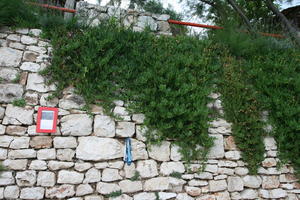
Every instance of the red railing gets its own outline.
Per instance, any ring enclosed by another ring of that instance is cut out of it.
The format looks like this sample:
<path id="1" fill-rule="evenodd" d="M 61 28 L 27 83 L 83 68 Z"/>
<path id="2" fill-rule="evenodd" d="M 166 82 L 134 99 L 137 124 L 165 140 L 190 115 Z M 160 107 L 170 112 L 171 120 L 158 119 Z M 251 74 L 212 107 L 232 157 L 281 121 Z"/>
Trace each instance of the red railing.
<path id="1" fill-rule="evenodd" d="M 176 24 L 181 25 L 190 26 L 203 28 L 214 29 L 224 29 L 223 27 L 210 25 L 201 24 L 188 22 L 184 22 L 170 19 L 167 21 L 172 24 Z M 30 3 L 31 4 L 45 8 L 57 10 L 64 11 L 62 12 L 76 13 L 76 10 L 72 9 L 64 8 L 56 6 L 48 5 L 48 4 Z M 284 38 L 286 37 L 280 34 L 267 33 L 261 32 L 260 32 L 258 33 L 264 36 L 268 36 L 278 38 Z"/>

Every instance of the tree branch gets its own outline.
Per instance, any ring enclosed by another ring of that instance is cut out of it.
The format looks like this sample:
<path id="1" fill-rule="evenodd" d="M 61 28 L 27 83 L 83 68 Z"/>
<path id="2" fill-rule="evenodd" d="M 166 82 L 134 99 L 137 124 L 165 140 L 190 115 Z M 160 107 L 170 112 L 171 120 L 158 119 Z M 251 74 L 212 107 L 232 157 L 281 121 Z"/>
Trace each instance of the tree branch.
<path id="1" fill-rule="evenodd" d="M 298 37 L 297 32 L 297 31 L 292 25 L 289 21 L 278 9 L 273 3 L 271 0 L 266 0 L 266 3 L 269 9 L 279 18 L 281 22 L 286 28 L 290 36 L 292 37 L 299 47 L 300 47 L 300 37 Z"/>

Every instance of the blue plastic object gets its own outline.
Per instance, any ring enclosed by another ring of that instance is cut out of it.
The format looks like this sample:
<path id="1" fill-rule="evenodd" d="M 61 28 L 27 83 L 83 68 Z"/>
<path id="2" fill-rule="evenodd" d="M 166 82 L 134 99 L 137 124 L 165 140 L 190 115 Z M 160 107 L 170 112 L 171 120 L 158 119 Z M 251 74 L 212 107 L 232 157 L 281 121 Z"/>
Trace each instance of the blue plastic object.
<path id="1" fill-rule="evenodd" d="M 125 141 L 126 148 L 125 149 L 124 161 L 128 164 L 126 165 L 131 165 L 132 161 L 131 146 L 131 142 L 130 138 L 126 138 Z"/>

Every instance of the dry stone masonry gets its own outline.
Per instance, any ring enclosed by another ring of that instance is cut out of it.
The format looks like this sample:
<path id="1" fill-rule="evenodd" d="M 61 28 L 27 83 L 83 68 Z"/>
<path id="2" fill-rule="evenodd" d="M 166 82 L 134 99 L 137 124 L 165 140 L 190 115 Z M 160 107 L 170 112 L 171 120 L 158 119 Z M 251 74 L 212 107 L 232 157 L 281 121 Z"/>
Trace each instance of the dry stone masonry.
<path id="1" fill-rule="evenodd" d="M 200 161 L 196 161 L 189 165 L 183 162 L 177 146 L 168 141 L 163 142 L 161 146 L 155 146 L 149 147 L 145 142 L 143 125 L 144 115 L 139 113 L 131 115 L 126 111 L 126 105 L 121 101 L 115 101 L 114 113 L 121 116 L 124 120 L 116 120 L 104 114 L 102 108 L 94 105 L 91 116 L 80 109 L 84 104 L 84 99 L 74 93 L 74 88 L 66 88 L 61 99 L 47 99 L 51 92 L 55 89 L 55 85 L 45 85 L 46 78 L 37 73 L 48 66 L 51 60 L 51 47 L 49 43 L 38 36 L 42 31 L 35 29 L 22 29 L 12 30 L 8 28 L 2 28 L 0 32 L 0 76 L 2 81 L 0 85 L 0 160 L 7 169 L 0 174 L 0 199 L 58 199 L 81 200 L 153 200 L 157 199 L 198 200 L 281 199 L 296 200 L 300 198 L 300 185 L 293 174 L 293 168 L 288 165 L 278 168 L 277 148 L 275 140 L 270 137 L 265 137 L 265 159 L 262 163 L 256 176 L 250 175 L 246 164 L 241 159 L 241 153 L 237 148 L 231 135 L 231 124 L 220 118 L 214 120 L 210 122 L 209 134 L 215 138 L 214 145 L 209 154 L 209 158 L 202 172 L 202 165 Z M 53 134 L 36 133 L 36 127 L 37 111 L 40 106 L 59 107 L 57 132 Z M 131 165 L 124 164 L 123 158 L 125 145 L 123 140 L 127 137 L 131 137 L 133 162 Z M 139 22 L 137 27 L 143 28 L 144 19 L 165 20 L 164 16 L 134 14 L 129 18 Z M 113 8 L 103 8 L 81 3 L 88 12 L 103 15 L 112 12 Z M 223 112 L 219 94 L 211 94 L 212 102 L 208 106 L 217 110 L 222 116 Z M 12 104 L 14 100 L 23 99 L 27 102 L 25 107 L 17 107 Z M 120 196 L 113 198 L 105 196 L 117 191 L 123 191 Z M 159 21 L 155 21 L 155 25 L 149 26 L 159 32 Z M 96 17 L 91 23 L 98 23 Z"/>

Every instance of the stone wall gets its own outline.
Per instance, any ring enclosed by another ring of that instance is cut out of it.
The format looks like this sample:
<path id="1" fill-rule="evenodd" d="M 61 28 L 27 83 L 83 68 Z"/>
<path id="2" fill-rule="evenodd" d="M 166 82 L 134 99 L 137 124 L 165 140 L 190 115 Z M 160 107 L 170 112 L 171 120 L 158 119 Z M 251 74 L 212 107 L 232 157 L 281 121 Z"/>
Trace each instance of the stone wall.
<path id="1" fill-rule="evenodd" d="M 169 23 L 167 21 L 171 16 L 163 14 L 162 15 L 149 13 L 145 12 L 138 12 L 134 10 L 126 10 L 110 6 L 104 6 L 89 4 L 83 1 L 79 1 L 76 6 L 76 16 L 80 21 L 92 26 L 96 26 L 102 21 L 107 21 L 113 18 L 118 22 L 126 27 L 131 27 L 135 31 L 143 31 L 147 27 L 154 33 L 160 35 L 172 35 Z"/>
<path id="2" fill-rule="evenodd" d="M 137 114 L 129 115 L 126 109 L 126 104 L 121 101 L 115 101 L 114 113 L 121 116 L 124 120 L 115 120 L 103 114 L 101 107 L 92 106 L 92 117 L 80 109 L 84 104 L 84 100 L 75 94 L 73 88 L 66 88 L 61 99 L 48 100 L 49 93 L 55 89 L 54 85 L 45 86 L 46 79 L 38 74 L 38 71 L 48 66 L 51 58 L 51 48 L 49 42 L 39 38 L 40 30 L 32 30 L 24 29 L 13 31 L 5 28 L 0 31 L 0 76 L 2 80 L 0 87 L 0 160 L 7 169 L 0 174 L 0 199 L 51 199 L 96 200 L 110 199 L 121 200 L 165 200 L 169 199 L 184 200 L 275 199 L 285 199 L 296 200 L 300 198 L 300 186 L 293 174 L 293 167 L 286 165 L 277 170 L 277 148 L 274 139 L 270 137 L 265 138 L 265 159 L 262 163 L 257 176 L 250 175 L 246 165 L 241 159 L 241 153 L 237 148 L 231 135 L 231 124 L 222 119 L 216 119 L 210 123 L 209 133 L 216 139 L 203 172 L 198 172 L 201 167 L 200 162 L 195 162 L 188 166 L 182 161 L 177 147 L 169 141 L 165 141 L 162 145 L 149 147 L 145 142 L 143 125 L 144 114 Z M 37 110 L 40 106 L 59 107 L 58 127 L 56 134 L 36 133 L 36 124 Z M 132 139 L 132 153 L 134 162 L 130 165 L 124 164 L 123 159 L 124 153 L 124 140 L 127 136 Z M 211 94 L 212 102 L 209 106 L 222 113 L 222 108 L 219 94 Z M 27 102 L 25 107 L 19 107 L 11 105 L 17 99 L 23 99 Z M 106 198 L 106 195 L 122 190 L 122 195 L 115 198 Z"/>

